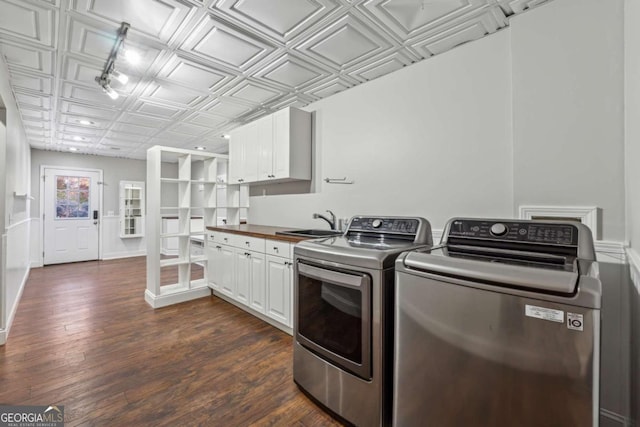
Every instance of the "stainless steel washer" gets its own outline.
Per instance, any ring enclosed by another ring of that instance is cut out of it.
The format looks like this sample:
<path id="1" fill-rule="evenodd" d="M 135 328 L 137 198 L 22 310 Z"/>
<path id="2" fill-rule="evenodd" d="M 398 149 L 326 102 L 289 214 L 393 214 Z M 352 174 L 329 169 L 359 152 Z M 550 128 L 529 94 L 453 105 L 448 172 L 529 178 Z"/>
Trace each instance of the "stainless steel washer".
<path id="1" fill-rule="evenodd" d="M 302 242 L 295 246 L 294 295 L 294 380 L 302 390 L 339 417 L 358 426 L 377 426 L 390 424 L 391 404 L 393 332 L 393 297 L 394 263 L 397 256 L 404 251 L 432 245 L 430 224 L 423 218 L 370 217 L 358 216 L 351 219 L 347 232 L 341 236 Z"/>
<path id="2" fill-rule="evenodd" d="M 396 287 L 393 424 L 401 427 L 422 426 L 592 426 L 598 425 L 601 286 L 591 233 L 587 227 L 579 223 L 472 219 L 452 219 L 446 226 L 441 245 L 432 249 L 407 252 L 398 258 L 396 264 Z"/>

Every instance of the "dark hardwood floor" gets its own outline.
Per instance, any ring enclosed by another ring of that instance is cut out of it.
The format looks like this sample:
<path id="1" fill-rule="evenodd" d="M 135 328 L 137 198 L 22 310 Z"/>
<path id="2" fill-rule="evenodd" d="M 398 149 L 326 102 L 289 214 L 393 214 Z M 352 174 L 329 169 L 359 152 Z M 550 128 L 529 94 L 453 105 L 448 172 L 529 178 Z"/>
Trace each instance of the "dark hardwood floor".
<path id="1" fill-rule="evenodd" d="M 292 337 L 216 297 L 206 298 L 153 311 L 144 301 L 145 277 L 145 257 L 119 260 L 78 263 L 32 269 L 6 345 L 0 347 L 0 404 L 43 405 L 56 404 L 65 406 L 66 425 L 155 426 L 243 426 L 247 425 L 318 426 L 339 425 L 299 391 L 292 380 Z"/>

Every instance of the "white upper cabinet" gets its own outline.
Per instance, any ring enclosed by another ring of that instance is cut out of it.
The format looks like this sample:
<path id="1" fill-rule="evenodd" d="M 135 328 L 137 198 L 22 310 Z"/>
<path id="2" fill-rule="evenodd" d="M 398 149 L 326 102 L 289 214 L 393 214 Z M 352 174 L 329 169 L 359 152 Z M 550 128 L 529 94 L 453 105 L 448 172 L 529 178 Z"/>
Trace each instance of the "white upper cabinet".
<path id="1" fill-rule="evenodd" d="M 258 181 L 258 129 L 257 122 L 253 122 L 249 124 L 237 129 L 231 133 L 231 139 L 229 145 L 229 183 L 235 184 L 253 182 Z"/>
<path id="2" fill-rule="evenodd" d="M 230 182 L 259 182 L 272 181 L 311 180 L 311 113 L 290 107 L 279 111 L 235 130 L 231 135 L 229 155 L 230 159 Z"/>
<path id="3" fill-rule="evenodd" d="M 311 114 L 295 108 L 288 108 L 276 112 L 273 116 L 274 139 L 272 149 L 272 179 L 311 180 Z"/>

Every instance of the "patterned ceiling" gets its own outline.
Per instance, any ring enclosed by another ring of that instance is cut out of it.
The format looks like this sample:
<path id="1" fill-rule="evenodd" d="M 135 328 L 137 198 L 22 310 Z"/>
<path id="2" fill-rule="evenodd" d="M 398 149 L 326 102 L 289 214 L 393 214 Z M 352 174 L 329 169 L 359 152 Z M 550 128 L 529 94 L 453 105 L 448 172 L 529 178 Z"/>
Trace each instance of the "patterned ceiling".
<path id="1" fill-rule="evenodd" d="M 227 141 L 221 136 L 239 125 L 288 106 L 303 106 L 506 27 L 509 17 L 547 0 L 0 0 L 0 51 L 8 64 L 12 86 L 32 148 L 66 151 L 75 146 L 79 153 L 145 159 L 147 148 L 157 144 L 190 149 L 202 145 L 209 151 L 227 152 Z M 122 21 L 132 24 L 124 45 L 141 53 L 141 62 L 133 67 L 120 54 L 115 67 L 131 77 L 126 85 L 111 81 L 120 98 L 111 100 L 94 81 L 102 72 Z"/>

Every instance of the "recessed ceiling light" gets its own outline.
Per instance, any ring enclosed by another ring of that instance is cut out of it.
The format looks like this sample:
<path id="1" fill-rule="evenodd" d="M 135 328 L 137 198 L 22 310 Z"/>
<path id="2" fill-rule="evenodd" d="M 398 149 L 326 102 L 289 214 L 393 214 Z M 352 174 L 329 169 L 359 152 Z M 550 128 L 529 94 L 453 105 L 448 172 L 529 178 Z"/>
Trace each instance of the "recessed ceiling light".
<path id="1" fill-rule="evenodd" d="M 110 146 L 112 147 L 109 147 L 110 150 L 120 150 L 120 147 Z"/>
<path id="2" fill-rule="evenodd" d="M 73 140 L 77 141 L 81 141 L 85 139 L 79 136 L 75 136 L 74 135 Z"/>
<path id="3" fill-rule="evenodd" d="M 221 136 L 225 139 L 229 139 L 232 137 L 228 134 L 224 134 Z"/>
<path id="4" fill-rule="evenodd" d="M 77 147 L 69 147 L 69 151 L 75 152 L 79 150 Z"/>
<path id="5" fill-rule="evenodd" d="M 79 121 L 80 124 L 85 125 L 94 125 L 95 123 L 95 122 L 84 119 L 83 119 Z"/>
<path id="6" fill-rule="evenodd" d="M 201 146 L 195 146 L 197 147 L 193 147 L 197 150 L 198 150 L 202 151 L 206 149 L 205 147 Z"/>

